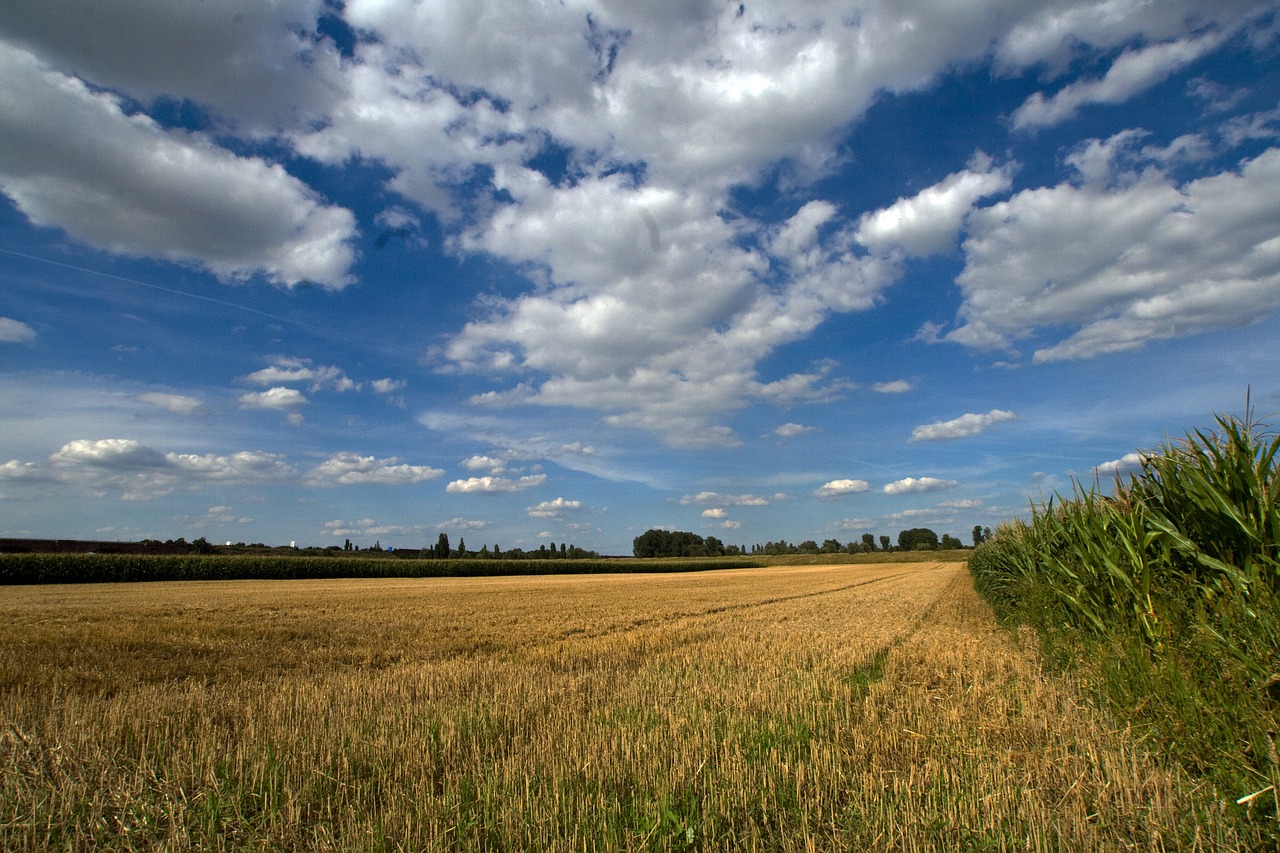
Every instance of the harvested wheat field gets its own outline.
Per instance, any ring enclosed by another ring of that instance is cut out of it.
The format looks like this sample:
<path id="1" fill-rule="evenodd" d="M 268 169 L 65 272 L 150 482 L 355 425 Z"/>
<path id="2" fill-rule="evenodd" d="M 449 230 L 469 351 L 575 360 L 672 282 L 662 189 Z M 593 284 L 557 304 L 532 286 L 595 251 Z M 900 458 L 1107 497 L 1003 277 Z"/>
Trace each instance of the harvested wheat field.
<path id="1" fill-rule="evenodd" d="M 1074 698 L 1070 687 L 1041 676 L 1033 650 L 997 628 L 962 563 L 774 567 L 684 574 L 471 579 L 177 583 L 5 588 L 0 596 L 0 847 L 6 850 L 71 849 L 600 850 L 1002 850 L 1229 849 L 1236 846 L 1189 784 L 1155 765 L 1145 749 Z"/>

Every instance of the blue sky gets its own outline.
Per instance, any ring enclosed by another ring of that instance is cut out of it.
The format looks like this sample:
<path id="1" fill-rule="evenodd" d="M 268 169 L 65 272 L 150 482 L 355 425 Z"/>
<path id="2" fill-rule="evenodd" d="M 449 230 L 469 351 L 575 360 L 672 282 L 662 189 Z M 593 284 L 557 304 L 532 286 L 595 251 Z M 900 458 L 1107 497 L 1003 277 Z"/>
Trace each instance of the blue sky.
<path id="1" fill-rule="evenodd" d="M 890 536 L 920 525 L 970 541 L 969 531 L 1025 513 L 1030 502 L 1133 464 L 1134 453 L 1243 408 L 1247 388 L 1260 412 L 1280 410 L 1280 69 L 1276 3 L 1167 1 L 661 2 L 229 2 L 21 0 L 0 18 L 0 537 L 137 538 L 421 547 L 444 533 L 473 547 L 532 548 L 554 540 L 618 555 L 651 526 L 689 530 L 734 544 Z"/>

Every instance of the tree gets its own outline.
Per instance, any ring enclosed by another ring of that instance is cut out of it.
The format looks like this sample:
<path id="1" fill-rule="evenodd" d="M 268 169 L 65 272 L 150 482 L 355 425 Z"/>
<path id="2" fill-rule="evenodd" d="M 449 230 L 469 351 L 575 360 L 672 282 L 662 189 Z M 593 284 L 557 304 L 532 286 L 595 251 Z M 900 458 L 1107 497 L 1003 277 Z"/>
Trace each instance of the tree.
<path id="1" fill-rule="evenodd" d="M 448 537 L 446 533 L 440 532 L 435 550 L 435 557 L 443 559 L 448 558 L 450 551 L 450 545 Z"/>
<path id="2" fill-rule="evenodd" d="M 898 539 L 898 547 L 902 550 L 929 550 L 936 549 L 939 543 L 937 534 L 929 528 L 915 528 L 908 530 L 900 531 Z"/>
<path id="3" fill-rule="evenodd" d="M 959 539 L 948 534 L 944 534 L 941 539 L 941 548 L 951 550 L 964 548 L 963 543 Z"/>
<path id="4" fill-rule="evenodd" d="M 687 531 L 670 531 L 659 529 L 650 529 L 633 540 L 633 554 L 637 557 L 695 557 L 706 556 L 708 552 L 706 541 L 700 536 Z"/>
<path id="5" fill-rule="evenodd" d="M 887 552 L 891 550 L 891 541 L 889 536 L 885 535 L 880 535 L 879 539 L 881 550 Z"/>
<path id="6" fill-rule="evenodd" d="M 973 545 L 976 547 L 980 545 L 985 541 L 985 537 L 983 529 L 981 525 L 974 525 L 972 532 Z"/>
<path id="7" fill-rule="evenodd" d="M 833 538 L 829 538 L 824 541 L 821 547 L 822 552 L 829 554 L 838 553 L 842 551 L 843 547 L 839 541 Z"/>
<path id="8" fill-rule="evenodd" d="M 862 549 L 867 552 L 874 552 L 876 549 L 874 536 L 870 533 L 864 533 L 862 536 Z"/>

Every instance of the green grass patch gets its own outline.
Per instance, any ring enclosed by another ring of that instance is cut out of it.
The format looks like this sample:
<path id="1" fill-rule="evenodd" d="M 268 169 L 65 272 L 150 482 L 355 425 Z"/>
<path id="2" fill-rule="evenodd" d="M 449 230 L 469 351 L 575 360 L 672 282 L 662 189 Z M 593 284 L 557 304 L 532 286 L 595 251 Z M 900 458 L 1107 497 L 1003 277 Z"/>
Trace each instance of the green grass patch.
<path id="1" fill-rule="evenodd" d="M 871 685 L 882 680 L 884 676 L 885 663 L 889 653 L 888 648 L 879 652 L 865 665 L 856 668 L 843 675 L 841 679 L 842 683 L 849 687 L 855 697 L 860 698 L 864 697 L 869 693 Z"/>

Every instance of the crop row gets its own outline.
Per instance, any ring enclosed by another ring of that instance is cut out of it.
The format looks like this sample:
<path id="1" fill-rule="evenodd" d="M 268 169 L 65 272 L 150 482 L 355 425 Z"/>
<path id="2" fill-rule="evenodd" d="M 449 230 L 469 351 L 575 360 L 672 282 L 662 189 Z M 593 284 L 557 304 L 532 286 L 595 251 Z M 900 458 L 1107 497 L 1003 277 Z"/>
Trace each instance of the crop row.
<path id="1" fill-rule="evenodd" d="M 445 560 L 391 560 L 371 558 L 288 556 L 153 555 L 108 554 L 0 554 L 0 585 L 198 580 L 247 580 L 422 577 L 482 577 L 527 575 L 679 572 L 756 567 L 759 563 L 742 560 L 487 560 L 467 559 Z"/>
<path id="2" fill-rule="evenodd" d="M 1069 624 L 1096 634 L 1108 634 L 1118 625 L 1136 626 L 1148 640 L 1157 643 L 1168 634 L 1171 618 L 1188 606 L 1220 610 L 1232 603 L 1245 604 L 1280 589 L 1280 436 L 1266 433 L 1258 423 L 1220 415 L 1216 432 L 1197 431 L 1142 457 L 1141 470 L 1106 495 L 1077 486 L 1075 497 L 1032 508 L 1031 520 L 1003 525 L 988 545 L 975 551 L 969 564 L 979 588 L 998 609 L 1015 608 L 1029 596 Z"/>
<path id="3" fill-rule="evenodd" d="M 1080 662 L 1107 703 L 1179 762 L 1267 827 L 1272 841 L 1280 841 L 1280 767 L 1274 735 L 1280 725 L 1280 438 L 1249 413 L 1244 419 L 1219 415 L 1215 431 L 1197 431 L 1142 456 L 1140 469 L 1107 493 L 1077 485 L 1074 496 L 1033 507 L 1030 520 L 1007 523 L 972 553 L 969 564 L 976 586 L 1010 625 L 1027 624 L 1038 631 L 1054 659 Z"/>

